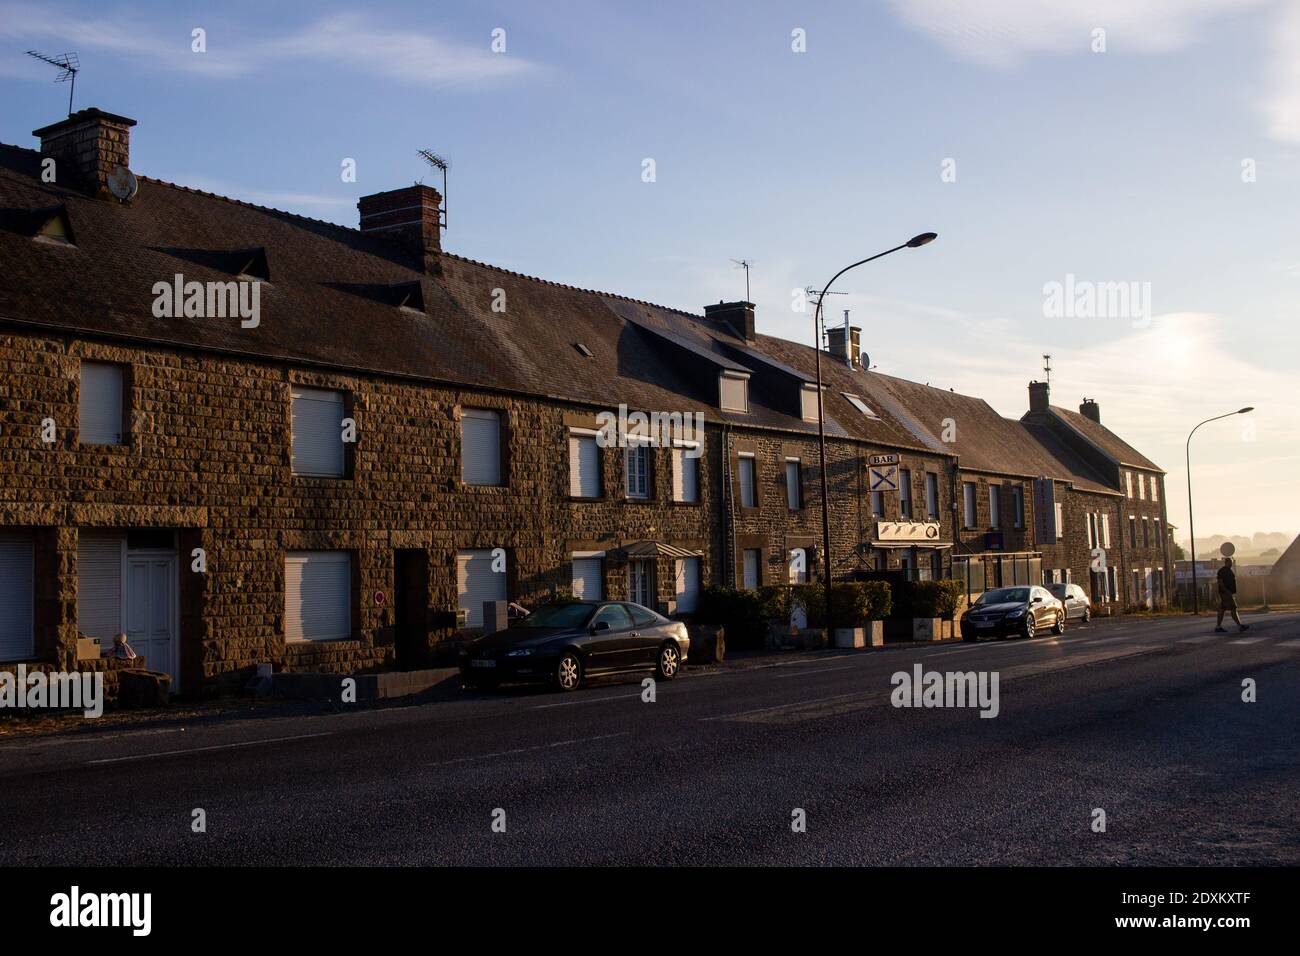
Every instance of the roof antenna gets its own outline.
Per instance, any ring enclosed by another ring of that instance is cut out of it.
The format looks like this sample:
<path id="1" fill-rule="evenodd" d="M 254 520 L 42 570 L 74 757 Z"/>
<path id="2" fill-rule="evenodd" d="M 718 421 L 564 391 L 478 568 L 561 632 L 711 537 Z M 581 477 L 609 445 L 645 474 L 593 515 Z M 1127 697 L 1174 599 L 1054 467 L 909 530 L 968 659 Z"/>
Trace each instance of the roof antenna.
<path id="1" fill-rule="evenodd" d="M 822 294 L 821 290 L 810 286 L 805 288 L 805 292 L 813 302 L 814 310 L 819 302 Z M 822 324 L 823 328 L 819 331 L 823 350 L 828 348 L 828 334 L 825 327 L 825 321 L 823 316 Z M 845 291 L 829 291 L 824 294 L 833 295 L 848 295 L 852 293 Z"/>
<path id="2" fill-rule="evenodd" d="M 1043 354 L 1044 363 L 1043 368 L 1045 376 L 1045 382 L 1050 385 L 1051 365 L 1050 366 L 1051 359 L 1051 354 Z"/>
<path id="3" fill-rule="evenodd" d="M 69 97 L 68 115 L 72 116 L 73 96 L 75 89 L 75 77 L 80 67 L 79 59 L 76 53 L 70 52 L 51 57 L 30 49 L 26 55 L 28 55 L 52 65 L 58 68 L 62 71 L 54 82 L 60 82 L 71 81 Z"/>
<path id="4" fill-rule="evenodd" d="M 750 292 L 749 275 L 750 269 L 753 263 L 745 259 L 730 259 L 736 266 L 745 270 L 746 294 L 746 302 L 750 302 Z"/>
<path id="5" fill-rule="evenodd" d="M 431 166 L 441 171 L 443 180 L 442 207 L 440 214 L 440 224 L 443 229 L 447 229 L 447 172 L 450 165 L 449 160 L 427 149 L 420 149 L 416 153 Z"/>

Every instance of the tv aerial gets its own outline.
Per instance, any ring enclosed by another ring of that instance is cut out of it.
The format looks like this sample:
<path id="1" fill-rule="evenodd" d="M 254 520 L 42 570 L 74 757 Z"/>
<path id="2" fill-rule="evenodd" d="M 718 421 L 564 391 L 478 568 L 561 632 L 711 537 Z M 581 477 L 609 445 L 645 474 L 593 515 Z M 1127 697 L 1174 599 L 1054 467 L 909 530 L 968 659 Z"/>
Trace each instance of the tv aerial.
<path id="1" fill-rule="evenodd" d="M 733 259 L 730 260 L 739 268 L 743 268 L 745 272 L 746 295 L 745 300 L 746 302 L 750 301 L 750 293 L 749 272 L 754 263 L 746 259 Z"/>
<path id="2" fill-rule="evenodd" d="M 447 173 L 451 163 L 444 157 L 427 149 L 419 149 L 416 154 L 433 168 L 441 171 L 443 182 L 442 201 L 442 208 L 440 214 L 440 223 L 444 230 L 447 226 Z"/>
<path id="3" fill-rule="evenodd" d="M 48 56 L 37 51 L 29 50 L 26 54 L 58 68 L 61 72 L 54 82 L 70 82 L 68 116 L 72 116 L 73 97 L 75 90 L 75 77 L 80 68 L 78 55 L 73 52 L 68 52 L 54 56 Z"/>

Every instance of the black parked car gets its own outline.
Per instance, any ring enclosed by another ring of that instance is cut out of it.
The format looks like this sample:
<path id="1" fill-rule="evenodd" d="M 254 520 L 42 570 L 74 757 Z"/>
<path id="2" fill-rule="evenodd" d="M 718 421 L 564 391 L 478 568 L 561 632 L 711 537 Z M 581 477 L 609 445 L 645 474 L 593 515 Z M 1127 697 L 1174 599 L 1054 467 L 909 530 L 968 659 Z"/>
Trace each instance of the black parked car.
<path id="1" fill-rule="evenodd" d="M 1065 628 L 1066 616 L 1064 607 L 1049 591 L 1039 586 L 1015 586 L 992 589 L 983 593 L 973 606 L 964 613 L 960 622 L 963 641 L 974 641 L 983 636 L 1004 636 L 1010 634 L 1031 638 L 1042 628 L 1050 627 L 1054 634 L 1062 634 Z"/>
<path id="2" fill-rule="evenodd" d="M 685 625 L 631 602 L 575 601 L 543 606 L 522 619 L 510 622 L 509 629 L 471 641 L 461 652 L 459 662 L 463 683 L 471 687 L 491 688 L 508 681 L 548 681 L 563 691 L 575 691 L 588 676 L 654 671 L 661 680 L 673 680 L 688 657 L 689 641 Z"/>

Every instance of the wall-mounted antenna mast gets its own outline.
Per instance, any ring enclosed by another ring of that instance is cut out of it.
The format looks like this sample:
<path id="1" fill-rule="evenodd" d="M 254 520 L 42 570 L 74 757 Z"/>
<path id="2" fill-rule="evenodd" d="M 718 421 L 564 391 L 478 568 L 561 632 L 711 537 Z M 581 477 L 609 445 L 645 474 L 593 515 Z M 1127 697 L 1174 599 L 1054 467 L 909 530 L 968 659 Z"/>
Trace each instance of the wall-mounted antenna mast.
<path id="1" fill-rule="evenodd" d="M 1044 359 L 1043 369 L 1046 383 L 1050 384 L 1051 366 L 1050 364 L 1051 360 L 1051 354 L 1043 354 L 1043 361 Z"/>
<path id="2" fill-rule="evenodd" d="M 71 116 L 73 111 L 73 97 L 75 90 L 75 77 L 80 67 L 79 59 L 76 53 L 70 52 L 55 56 L 48 56 L 33 50 L 28 50 L 28 55 L 54 66 L 62 71 L 54 82 L 61 82 L 70 81 L 68 115 Z"/>
<path id="3" fill-rule="evenodd" d="M 750 292 L 749 275 L 750 269 L 753 263 L 745 259 L 732 259 L 731 261 L 738 267 L 744 269 L 745 273 L 746 294 L 745 299 L 746 303 L 750 301 Z"/>
<path id="4" fill-rule="evenodd" d="M 420 149 L 416 153 L 431 166 L 441 171 L 443 180 L 442 205 L 440 220 L 442 228 L 447 228 L 447 174 L 450 164 L 447 159 L 427 149 Z"/>

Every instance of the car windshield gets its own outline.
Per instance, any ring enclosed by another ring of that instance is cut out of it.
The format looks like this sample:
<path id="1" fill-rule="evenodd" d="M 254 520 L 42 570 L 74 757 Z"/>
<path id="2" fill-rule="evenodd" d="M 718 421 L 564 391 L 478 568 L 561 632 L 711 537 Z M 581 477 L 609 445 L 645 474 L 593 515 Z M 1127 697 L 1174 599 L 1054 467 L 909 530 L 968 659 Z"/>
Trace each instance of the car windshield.
<path id="1" fill-rule="evenodd" d="M 1067 592 L 1067 585 L 1063 584 L 1053 584 L 1048 585 L 1048 589 L 1055 597 L 1065 597 Z"/>
<path id="2" fill-rule="evenodd" d="M 990 605 L 1006 603 L 1027 603 L 1029 596 L 1029 588 L 1016 587 L 1018 588 L 1000 588 L 985 592 L 976 603 L 982 605 Z"/>
<path id="3" fill-rule="evenodd" d="M 592 613 L 593 607 L 587 604 L 573 603 L 543 606 L 514 624 L 522 628 L 574 628 L 581 627 Z"/>

